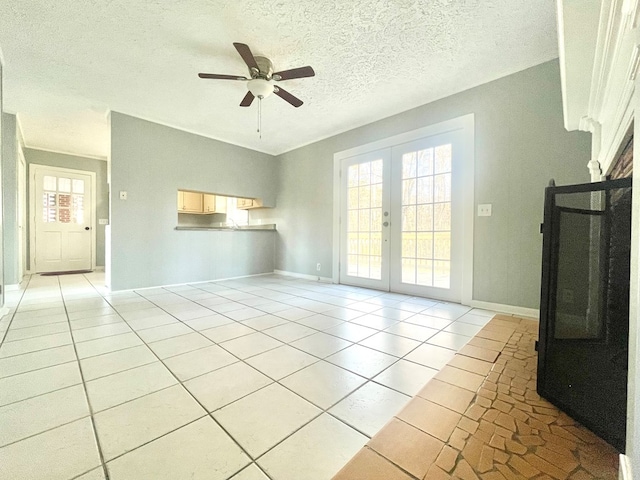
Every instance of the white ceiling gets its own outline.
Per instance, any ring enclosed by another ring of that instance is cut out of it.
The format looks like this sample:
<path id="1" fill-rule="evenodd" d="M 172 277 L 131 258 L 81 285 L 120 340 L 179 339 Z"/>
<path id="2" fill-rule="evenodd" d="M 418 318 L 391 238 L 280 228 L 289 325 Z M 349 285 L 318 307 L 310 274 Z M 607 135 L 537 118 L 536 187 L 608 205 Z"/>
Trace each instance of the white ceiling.
<path id="1" fill-rule="evenodd" d="M 118 111 L 272 154 L 277 154 L 492 80 L 557 57 L 555 0 L 143 0 L 3 0 L 0 4 L 0 44 L 5 62 L 5 111 L 18 113 L 27 146 L 105 158 L 109 147 L 108 110 Z M 254 54 L 268 56 L 278 71 L 310 64 L 316 70 L 316 77 L 282 82 L 282 86 L 306 103 L 296 109 L 274 95 L 263 101 L 263 139 L 256 134 L 257 101 L 249 109 L 237 106 L 247 91 L 243 82 L 198 79 L 197 72 L 248 75 L 246 66 L 232 45 L 232 41 L 249 44 Z"/>

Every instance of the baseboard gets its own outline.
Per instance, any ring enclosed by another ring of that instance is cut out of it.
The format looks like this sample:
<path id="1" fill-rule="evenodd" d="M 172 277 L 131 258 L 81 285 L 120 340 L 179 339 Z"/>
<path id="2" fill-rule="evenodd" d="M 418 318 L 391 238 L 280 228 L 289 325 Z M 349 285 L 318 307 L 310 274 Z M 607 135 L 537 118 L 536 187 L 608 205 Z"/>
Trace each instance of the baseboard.
<path id="1" fill-rule="evenodd" d="M 632 480 L 633 476 L 632 475 L 632 470 L 630 458 L 623 454 L 619 454 L 619 480 Z"/>
<path id="2" fill-rule="evenodd" d="M 293 277 L 296 278 L 317 281 L 325 283 L 333 283 L 333 279 L 329 277 L 324 277 L 304 274 L 286 271 L 278 270 L 274 270 L 274 274 Z"/>
<path id="3" fill-rule="evenodd" d="M 20 285 L 18 284 L 13 284 L 9 285 L 5 285 L 5 292 L 14 291 L 16 291 L 20 289 Z"/>
<path id="4" fill-rule="evenodd" d="M 487 302 L 475 300 L 471 300 L 468 306 L 494 311 L 501 313 L 506 313 L 518 316 L 521 316 L 539 319 L 539 310 L 525 307 Z"/>
<path id="5" fill-rule="evenodd" d="M 207 283 L 241 279 L 246 278 L 262 276 L 268 275 L 272 275 L 274 272 L 266 272 L 264 273 L 254 274 L 223 278 L 212 279 L 200 281 L 194 281 L 172 284 L 159 285 L 146 287 L 139 287 L 127 289 L 115 290 L 110 290 L 110 292 L 114 293 L 118 292 L 119 293 L 136 291 L 140 291 L 158 288 L 173 287 L 188 285 L 194 285 Z"/>
<path id="6" fill-rule="evenodd" d="M 539 318 L 539 310 L 531 308 L 522 307 L 475 300 L 473 300 L 467 305 L 476 308 L 480 308 L 497 312 L 510 314 L 518 316 L 529 317 L 537 319 Z M 328 277 L 323 277 L 292 272 L 280 270 L 274 270 L 273 274 L 277 274 L 297 278 L 328 283 L 334 283 L 332 278 Z"/>

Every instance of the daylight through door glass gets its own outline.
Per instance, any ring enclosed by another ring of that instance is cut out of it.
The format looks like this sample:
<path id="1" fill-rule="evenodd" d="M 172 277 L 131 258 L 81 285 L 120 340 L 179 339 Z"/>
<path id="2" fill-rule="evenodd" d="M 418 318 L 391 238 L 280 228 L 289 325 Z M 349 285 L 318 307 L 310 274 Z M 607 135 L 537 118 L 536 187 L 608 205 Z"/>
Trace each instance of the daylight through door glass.
<path id="1" fill-rule="evenodd" d="M 43 183 L 43 222 L 48 223 L 52 223 L 57 222 L 66 224 L 70 223 L 83 224 L 85 219 L 84 197 L 85 187 L 84 180 L 64 178 L 58 178 L 50 176 L 44 176 Z M 72 189 L 73 185 L 73 194 L 69 193 Z"/>
<path id="2" fill-rule="evenodd" d="M 382 278 L 382 200 L 383 160 L 379 159 L 374 161 L 361 163 L 349 166 L 347 170 L 347 275 L 378 280 Z"/>
<path id="3" fill-rule="evenodd" d="M 451 177 L 452 147 L 450 143 L 435 147 L 406 153 L 402 156 L 402 283 L 443 288 L 450 288 L 451 232 Z"/>

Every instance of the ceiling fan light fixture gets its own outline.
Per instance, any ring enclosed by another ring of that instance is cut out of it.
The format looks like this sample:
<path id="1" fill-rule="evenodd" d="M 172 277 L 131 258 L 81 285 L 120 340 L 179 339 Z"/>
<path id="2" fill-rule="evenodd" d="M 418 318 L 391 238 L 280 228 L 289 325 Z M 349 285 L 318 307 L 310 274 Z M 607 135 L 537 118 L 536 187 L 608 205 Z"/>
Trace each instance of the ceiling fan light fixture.
<path id="1" fill-rule="evenodd" d="M 253 79 L 248 82 L 247 86 L 249 90 L 255 97 L 262 98 L 266 98 L 274 92 L 274 87 L 269 81 L 262 79 Z"/>

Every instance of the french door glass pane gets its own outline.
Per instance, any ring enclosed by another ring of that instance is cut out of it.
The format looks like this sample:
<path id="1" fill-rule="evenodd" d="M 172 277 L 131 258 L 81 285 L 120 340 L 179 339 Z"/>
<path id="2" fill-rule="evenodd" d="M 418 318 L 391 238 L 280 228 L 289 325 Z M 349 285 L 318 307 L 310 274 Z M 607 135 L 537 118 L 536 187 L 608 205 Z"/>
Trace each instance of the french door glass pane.
<path id="1" fill-rule="evenodd" d="M 347 275 L 378 280 L 382 279 L 382 197 L 383 161 L 379 160 L 360 163 L 347 167 Z"/>
<path id="2" fill-rule="evenodd" d="M 402 159 L 402 283 L 443 288 L 450 288 L 451 226 L 451 179 L 452 145 L 446 144 L 431 148 L 405 153 Z"/>

